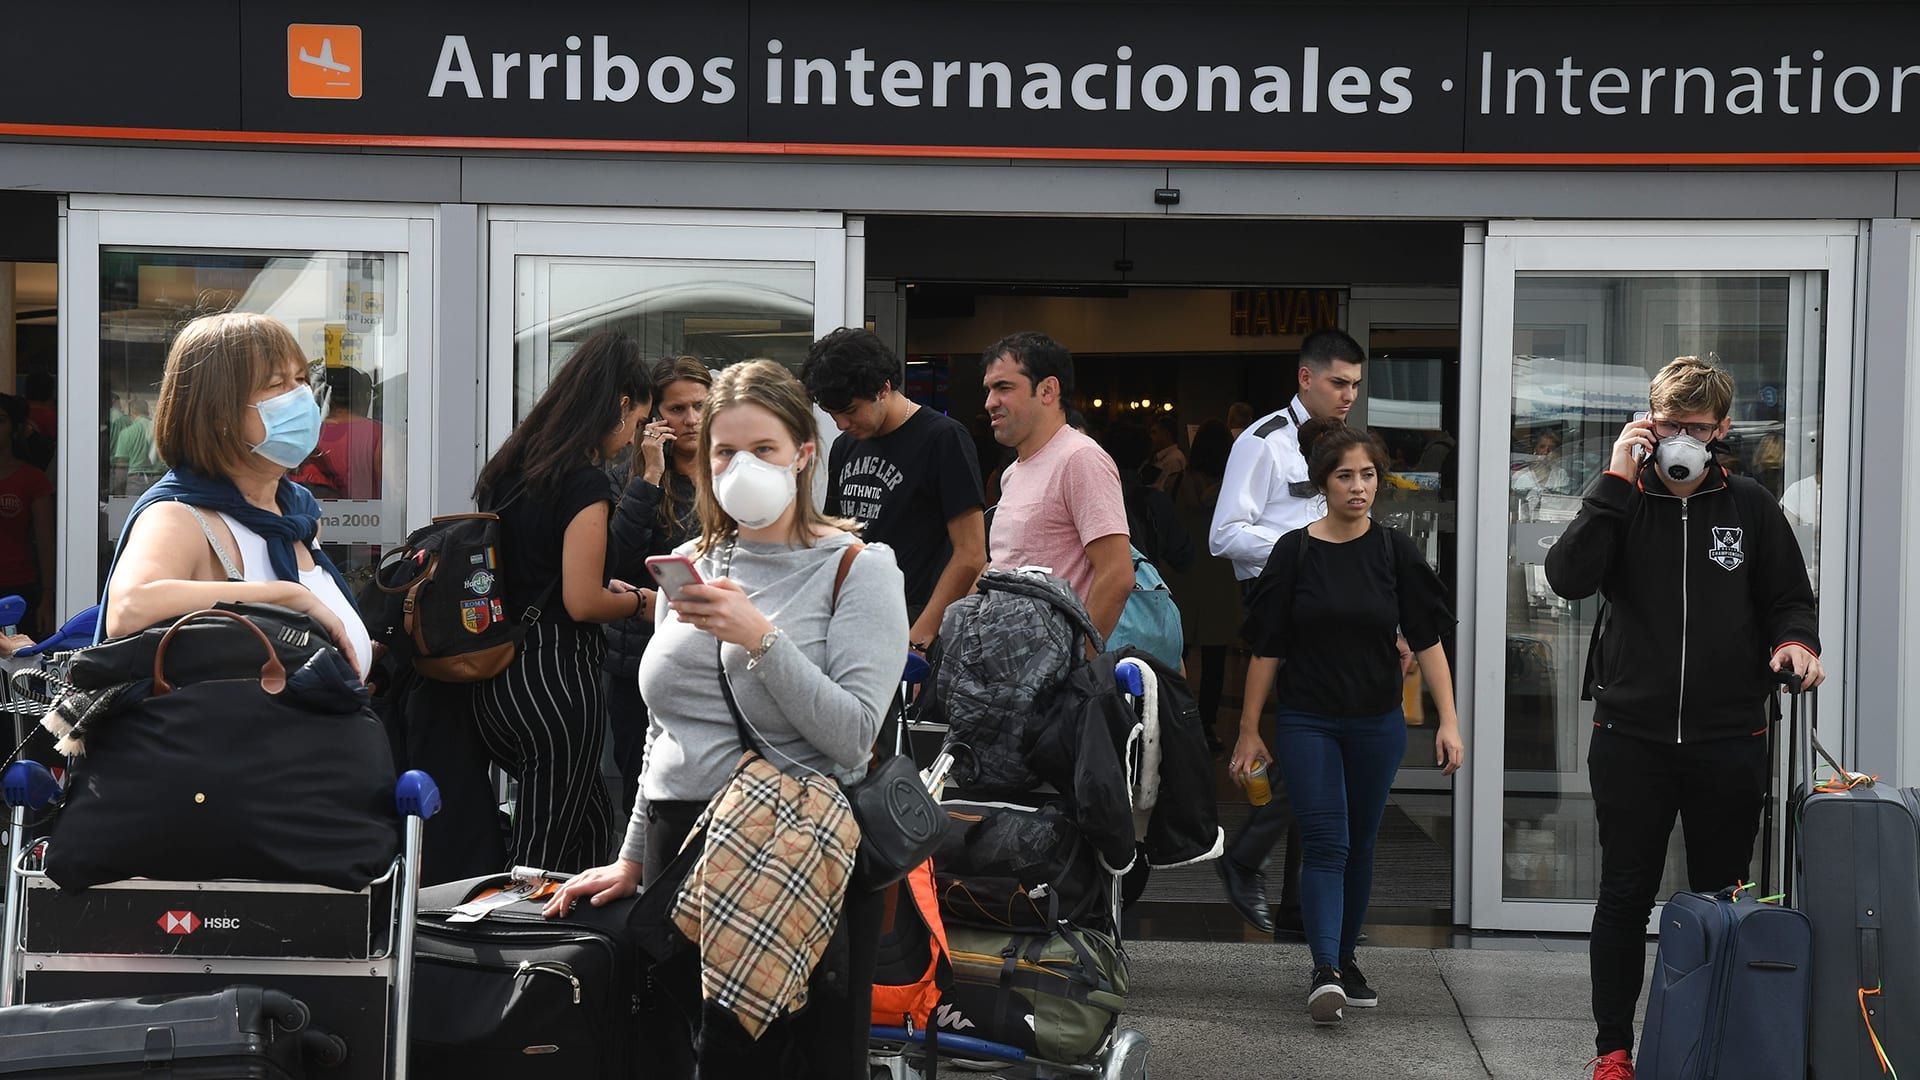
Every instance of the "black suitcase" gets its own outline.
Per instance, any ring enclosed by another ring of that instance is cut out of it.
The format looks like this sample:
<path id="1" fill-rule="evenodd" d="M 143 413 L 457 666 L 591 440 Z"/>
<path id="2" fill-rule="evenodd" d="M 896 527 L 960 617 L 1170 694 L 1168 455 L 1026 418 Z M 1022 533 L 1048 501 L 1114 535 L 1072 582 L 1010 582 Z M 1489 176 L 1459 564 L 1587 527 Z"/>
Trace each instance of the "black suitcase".
<path id="1" fill-rule="evenodd" d="M 234 986 L 209 995 L 110 999 L 0 1008 L 0 1077 L 172 1078 L 176 1080 L 226 1080 L 231 1077 L 276 1080 L 306 1076 L 302 1052 L 317 1054 L 317 1064 L 339 1050 L 326 1036 L 307 1030 L 308 1008 L 290 995 L 253 986 Z"/>
<path id="2" fill-rule="evenodd" d="M 1803 779 L 1793 798 L 1793 901 L 1812 921 L 1813 1003 L 1810 1036 L 1811 1075 L 1817 1080 L 1881 1077 L 1894 1070 L 1920 1074 L 1920 791 L 1871 782 L 1808 784 L 1815 749 L 1840 778 L 1846 774 L 1812 737 L 1812 720 L 1801 717 L 1801 702 L 1811 695 L 1795 694 L 1790 727 L 1796 762 L 1789 774 Z M 1893 1069 L 1882 1070 L 1881 1052 Z"/>
<path id="3" fill-rule="evenodd" d="M 496 874 L 422 890 L 417 925 L 411 1037 L 411 1070 L 414 1077 L 466 1080 L 507 1070 L 516 1080 L 587 1080 L 638 1075 L 643 1048 L 650 1061 L 661 1051 L 643 1044 L 651 1015 L 646 972 L 650 964 L 628 927 L 638 896 L 596 908 L 583 903 L 569 917 L 549 921 L 541 915 L 542 902 L 517 902 L 471 922 L 448 922 L 450 912 L 482 890 L 511 884 L 508 876 Z"/>

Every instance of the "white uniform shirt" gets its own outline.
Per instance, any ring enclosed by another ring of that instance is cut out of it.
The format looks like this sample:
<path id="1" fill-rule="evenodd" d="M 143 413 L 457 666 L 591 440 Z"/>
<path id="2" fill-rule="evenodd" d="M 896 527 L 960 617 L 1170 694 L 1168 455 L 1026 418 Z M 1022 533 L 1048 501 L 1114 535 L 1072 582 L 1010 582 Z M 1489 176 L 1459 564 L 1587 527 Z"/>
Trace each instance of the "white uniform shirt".
<path id="1" fill-rule="evenodd" d="M 1326 499 L 1310 486 L 1307 463 L 1298 443 L 1299 426 L 1311 416 L 1297 396 L 1286 409 L 1275 411 L 1247 428 L 1233 443 L 1209 536 L 1209 551 L 1215 556 L 1231 560 L 1237 580 L 1246 581 L 1259 577 L 1278 537 L 1326 516 Z"/>

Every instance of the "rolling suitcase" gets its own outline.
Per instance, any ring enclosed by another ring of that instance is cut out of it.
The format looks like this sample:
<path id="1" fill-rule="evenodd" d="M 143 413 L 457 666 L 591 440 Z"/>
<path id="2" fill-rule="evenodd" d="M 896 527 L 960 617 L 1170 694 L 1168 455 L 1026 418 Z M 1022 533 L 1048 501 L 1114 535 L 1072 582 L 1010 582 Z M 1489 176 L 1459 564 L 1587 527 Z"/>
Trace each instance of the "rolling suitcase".
<path id="1" fill-rule="evenodd" d="M 1802 912 L 1757 899 L 1744 890 L 1729 888 L 1717 894 L 1678 892 L 1665 903 L 1636 1074 L 1646 1080 L 1715 1080 L 1719 1078 L 1800 1080 L 1805 1074 L 1812 949 L 1810 924 Z"/>
<path id="2" fill-rule="evenodd" d="M 252 986 L 236 986 L 206 995 L 97 1000 L 0 1008 L 0 1077 L 172 1078 L 179 1080 L 246 1078 L 277 1080 L 306 1076 L 302 1050 L 325 1061 L 344 1049 L 338 1040 L 307 1029 L 308 1007 L 289 995 Z"/>
<path id="3" fill-rule="evenodd" d="M 1842 769 L 1813 737 L 1813 719 L 1802 716 L 1804 694 L 1796 694 L 1789 724 L 1795 761 L 1790 774 L 1802 779 L 1793 796 L 1791 874 L 1794 901 L 1811 920 L 1814 961 L 1810 1049 L 1811 1075 L 1817 1080 L 1849 1080 L 1897 1073 L 1920 1074 L 1920 791 L 1877 783 Z M 1835 773 L 1829 781 L 1813 783 L 1812 761 L 1815 750 Z"/>
<path id="4" fill-rule="evenodd" d="M 542 916 L 543 900 L 507 902 L 476 920 L 462 921 L 455 910 L 484 892 L 516 884 L 511 876 L 498 874 L 423 889 L 418 914 L 412 1042 L 415 1077 L 467 1078 L 495 1073 L 505 1066 L 517 1080 L 580 1080 L 637 1075 L 644 1054 L 655 1063 L 680 1041 L 658 1031 L 659 1011 L 647 982 L 650 963 L 629 927 L 639 896 L 596 907 L 582 903 L 567 917 L 550 920 Z"/>

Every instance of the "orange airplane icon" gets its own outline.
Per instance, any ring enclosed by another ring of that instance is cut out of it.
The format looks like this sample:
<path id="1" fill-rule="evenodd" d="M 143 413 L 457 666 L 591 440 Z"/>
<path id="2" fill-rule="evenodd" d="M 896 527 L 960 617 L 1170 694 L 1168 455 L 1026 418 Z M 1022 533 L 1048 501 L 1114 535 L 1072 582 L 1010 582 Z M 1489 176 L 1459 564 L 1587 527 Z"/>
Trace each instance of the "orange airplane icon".
<path id="1" fill-rule="evenodd" d="M 357 99 L 362 95 L 361 46 L 361 29 L 355 25 L 291 24 L 288 28 L 288 47 L 287 64 L 289 96 L 298 98 Z"/>

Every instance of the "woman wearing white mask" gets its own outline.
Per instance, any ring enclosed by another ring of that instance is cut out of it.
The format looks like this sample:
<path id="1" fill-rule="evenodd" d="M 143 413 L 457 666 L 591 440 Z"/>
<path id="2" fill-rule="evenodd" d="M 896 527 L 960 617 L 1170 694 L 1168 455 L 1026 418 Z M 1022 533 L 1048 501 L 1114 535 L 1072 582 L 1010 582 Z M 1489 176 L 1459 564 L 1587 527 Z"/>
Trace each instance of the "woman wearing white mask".
<path id="1" fill-rule="evenodd" d="M 106 636 L 129 634 L 220 602 L 273 603 L 308 614 L 333 640 L 364 677 L 372 656 L 368 635 L 336 569 L 318 544 L 319 505 L 310 492 L 286 477 L 310 455 L 318 439 L 321 411 L 305 360 L 293 335 L 280 322 L 262 315 L 229 313 L 196 318 L 181 330 L 170 349 L 155 410 L 155 448 L 170 470 L 138 500 L 124 526 L 105 594 L 102 624 Z"/>
<path id="2" fill-rule="evenodd" d="M 645 476 L 659 476 L 661 442 L 635 438 L 652 400 L 650 374 L 633 339 L 606 331 L 581 341 L 526 416 L 481 472 L 475 495 L 477 506 L 501 516 L 504 580 L 477 573 L 467 586 L 480 596 L 504 599 L 504 608 L 519 617 L 526 631 L 512 663 L 497 676 L 473 686 L 472 704 L 481 738 L 493 761 L 519 782 L 509 854 L 511 864 L 571 872 L 601 863 L 615 847 L 615 814 L 598 770 L 605 733 L 598 668 L 606 646 L 600 625 L 650 609 L 651 593 L 625 583 L 640 576 L 654 537 L 660 489 Z M 616 492 L 604 463 L 629 452 L 636 457 L 625 492 Z"/>
<path id="3" fill-rule="evenodd" d="M 810 487 L 819 438 L 806 391 L 795 375 L 767 360 L 727 368 L 714 379 L 701 428 L 697 502 L 702 534 L 676 552 L 693 559 L 704 584 L 688 586 L 658 611 L 655 636 L 642 661 L 639 684 L 652 712 L 640 793 L 619 859 L 572 879 L 548 905 L 554 915 L 582 897 L 598 905 L 629 894 L 664 871 L 742 755 L 741 739 L 721 689 L 719 664 L 767 760 L 791 776 L 817 771 L 849 782 L 862 777 L 908 648 L 903 578 L 890 550 L 875 543 L 844 559 L 856 539 L 852 522 L 828 519 L 815 510 Z M 827 957 L 814 972 L 805 1009 L 776 1021 L 755 1041 L 738 1034 L 725 1010 L 705 1006 L 698 1040 L 701 1074 L 865 1077 L 872 973 L 880 916 L 878 894 L 849 889 Z"/>

